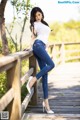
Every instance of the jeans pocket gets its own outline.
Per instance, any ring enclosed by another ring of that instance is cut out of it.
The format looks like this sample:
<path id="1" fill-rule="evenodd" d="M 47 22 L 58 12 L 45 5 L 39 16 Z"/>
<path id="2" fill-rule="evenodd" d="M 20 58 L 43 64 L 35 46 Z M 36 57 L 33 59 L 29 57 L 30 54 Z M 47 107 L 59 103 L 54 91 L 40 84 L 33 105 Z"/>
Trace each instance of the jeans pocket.
<path id="1" fill-rule="evenodd" d="M 34 47 L 38 48 L 43 45 L 40 44 L 42 43 L 34 43 L 33 45 L 33 49 Z"/>
<path id="2" fill-rule="evenodd" d="M 40 41 L 41 42 L 35 42 L 33 45 L 33 50 L 45 49 L 46 47 L 46 45 Z"/>

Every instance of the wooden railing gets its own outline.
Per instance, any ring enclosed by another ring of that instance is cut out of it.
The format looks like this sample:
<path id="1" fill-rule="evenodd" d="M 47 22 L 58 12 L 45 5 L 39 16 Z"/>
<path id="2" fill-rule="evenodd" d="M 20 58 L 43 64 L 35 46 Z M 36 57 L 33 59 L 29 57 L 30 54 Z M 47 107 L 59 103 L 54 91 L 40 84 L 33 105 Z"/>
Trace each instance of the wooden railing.
<path id="1" fill-rule="evenodd" d="M 72 60 L 80 60 L 80 42 L 72 43 L 73 42 L 69 43 L 57 43 L 49 45 L 49 50 L 51 54 L 50 53 L 51 57 L 55 63 L 57 65 L 61 63 L 64 63 L 70 61 L 72 62 Z"/>
<path id="2" fill-rule="evenodd" d="M 37 103 L 37 83 L 35 83 L 34 88 L 33 86 L 31 95 L 29 94 L 28 93 L 26 97 L 21 104 L 21 88 L 31 75 L 35 76 L 37 72 L 37 65 L 36 60 L 32 52 L 33 51 L 21 51 L 23 52 L 18 52 L 14 54 L 13 54 L 3 57 L 0 58 L 0 73 L 4 71 L 6 71 L 7 75 L 7 87 L 8 91 L 7 92 L 0 100 L 0 111 L 6 110 L 5 109 L 6 107 L 8 112 L 9 110 L 9 120 L 21 120 L 22 117 L 24 112 L 27 107 L 30 100 L 32 105 L 36 105 Z M 51 44 L 49 47 L 50 54 L 53 60 L 56 64 L 56 65 L 60 63 L 64 63 L 66 61 L 76 59 L 80 59 L 80 43 L 61 43 L 59 44 Z M 21 61 L 25 59 L 29 60 L 29 71 L 26 72 L 24 76 L 21 77 Z M 71 46 L 76 44 L 77 47 L 78 45 L 78 49 L 69 50 L 69 48 L 67 51 L 67 46 Z M 78 53 L 78 55 L 76 54 L 73 57 L 70 55 L 67 57 L 64 56 L 68 53 L 69 54 L 73 53 Z"/>
<path id="3" fill-rule="evenodd" d="M 30 100 L 32 105 L 36 105 L 37 103 L 37 86 L 35 82 L 34 89 L 32 89 L 32 91 L 31 95 L 29 94 L 27 94 L 27 95 L 21 104 L 21 86 L 24 85 L 24 84 L 31 75 L 35 76 L 35 75 L 37 71 L 37 66 L 35 57 L 33 55 L 32 51 L 28 51 L 30 52 L 20 52 L 10 55 L 0 58 L 0 73 L 4 71 L 6 71 L 7 75 L 7 87 L 8 91 L 7 92 L 0 100 L 0 111 L 6 110 L 5 109 L 7 106 L 7 111 L 9 111 L 9 120 L 21 120 L 23 114 L 25 110 L 28 105 L 28 104 Z M 27 72 L 22 78 L 21 75 L 21 61 L 25 59 L 29 59 L 29 71 L 27 71 Z"/>

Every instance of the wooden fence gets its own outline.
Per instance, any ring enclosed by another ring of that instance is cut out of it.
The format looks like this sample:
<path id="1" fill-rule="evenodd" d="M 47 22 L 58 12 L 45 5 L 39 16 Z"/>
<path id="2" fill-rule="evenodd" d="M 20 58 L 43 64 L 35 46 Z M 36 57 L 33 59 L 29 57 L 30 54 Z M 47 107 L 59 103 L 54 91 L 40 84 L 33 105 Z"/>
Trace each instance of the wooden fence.
<path id="1" fill-rule="evenodd" d="M 7 106 L 7 111 L 9 111 L 9 116 L 10 118 L 8 119 L 13 120 L 21 120 L 21 118 L 30 100 L 31 100 L 31 104 L 36 105 L 37 103 L 37 87 L 36 89 L 37 85 L 35 83 L 34 88 L 33 90 L 32 88 L 32 94 L 27 94 L 27 95 L 21 104 L 21 86 L 24 85 L 24 84 L 28 78 L 32 75 L 34 76 L 36 74 L 37 68 L 36 60 L 34 56 L 33 55 L 32 51 L 28 51 L 30 52 L 20 52 L 10 55 L 3 57 L 0 59 L 0 72 L 6 71 L 7 75 L 6 78 L 7 76 L 7 87 L 8 91 L 0 100 L 0 111 L 3 111 Z M 29 59 L 29 70 L 22 78 L 21 75 L 21 61 L 25 59 Z"/>
<path id="2" fill-rule="evenodd" d="M 51 53 L 51 57 L 55 63 L 57 65 L 61 63 L 64 63 L 70 61 L 72 62 L 74 60 L 79 60 L 80 58 L 80 42 L 72 43 L 73 42 L 69 43 L 57 43 L 49 45 L 50 53 Z"/>
<path id="3" fill-rule="evenodd" d="M 27 95 L 21 104 L 21 88 L 31 75 L 35 76 L 37 72 L 37 63 L 35 58 L 32 52 L 33 51 L 20 51 L 22 52 L 17 52 L 17 53 L 6 56 L 0 58 L 0 73 L 4 71 L 6 71 L 7 75 L 6 78 L 7 76 L 7 87 L 8 91 L 7 92 L 0 100 L 0 111 L 6 110 L 5 109 L 6 107 L 8 112 L 9 110 L 9 120 L 21 120 L 22 117 L 26 108 L 27 108 L 29 101 L 30 103 L 30 100 L 32 105 L 36 105 L 37 103 L 37 83 L 35 83 L 34 88 L 33 86 L 31 94 L 32 95 L 28 94 Z M 61 44 L 51 44 L 49 47 L 52 59 L 56 62 L 56 64 L 60 63 L 64 63 L 65 61 L 73 59 L 73 58 L 69 56 L 69 58 L 65 59 L 65 53 L 74 53 L 74 52 L 76 53 L 74 57 L 74 59 L 80 59 L 80 47 L 80 43 L 63 43 Z M 25 75 L 21 77 L 21 64 L 22 60 L 23 60 L 25 59 L 29 60 L 29 70 Z M 79 49 L 67 50 L 66 52 L 66 47 L 64 46 L 70 46 L 75 45 L 75 44 L 79 46 L 78 49 L 79 47 Z M 57 59 L 57 63 L 56 61 Z"/>

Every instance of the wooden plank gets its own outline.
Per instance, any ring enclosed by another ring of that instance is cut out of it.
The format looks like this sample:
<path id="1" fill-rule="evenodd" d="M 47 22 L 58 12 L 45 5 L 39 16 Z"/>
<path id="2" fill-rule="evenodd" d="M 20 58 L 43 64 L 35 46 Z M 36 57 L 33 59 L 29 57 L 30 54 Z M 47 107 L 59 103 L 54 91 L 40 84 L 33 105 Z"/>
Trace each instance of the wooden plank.
<path id="1" fill-rule="evenodd" d="M 27 113 L 29 114 L 25 113 L 23 116 L 22 120 L 38 120 L 36 119 L 41 120 L 70 120 L 68 119 L 73 120 L 80 120 L 80 114 L 74 114 L 76 115 L 72 114 L 41 114 L 37 113 L 39 114 L 31 113 Z"/>
<path id="2" fill-rule="evenodd" d="M 13 54 L 8 54 L 10 55 L 1 57 L 0 62 L 0 67 L 13 62 L 14 61 L 18 59 L 18 57 L 22 59 L 26 58 L 24 57 L 29 58 L 27 57 L 32 56 L 33 52 L 32 54 L 32 51 L 19 51 L 21 52 L 17 52 Z"/>
<path id="3" fill-rule="evenodd" d="M 65 91 L 66 92 L 62 92 L 54 91 L 55 92 L 49 91 L 49 96 L 58 97 L 72 97 L 70 96 L 75 97 L 80 97 L 80 92 L 77 91 L 75 92 L 72 91 L 72 93 L 68 93 Z M 41 96 L 42 94 L 43 93 L 38 90 L 39 95 Z"/>
<path id="4" fill-rule="evenodd" d="M 64 52 L 69 53 L 75 53 L 76 51 L 76 53 L 79 52 L 80 52 L 80 49 L 76 50 L 67 50 Z"/>
<path id="5" fill-rule="evenodd" d="M 34 68 L 34 72 L 33 72 L 32 76 L 36 76 L 37 70 L 37 62 L 35 56 L 31 56 L 29 59 L 29 68 Z M 34 93 L 31 99 L 31 104 L 36 105 L 37 103 L 37 82 L 33 85 L 34 89 Z"/>
<path id="6" fill-rule="evenodd" d="M 32 67 L 21 79 L 21 84 L 24 85 L 24 84 L 28 78 L 32 75 L 34 69 Z"/>
<path id="7" fill-rule="evenodd" d="M 53 113 L 57 113 L 60 114 L 58 113 L 63 114 L 63 113 L 70 114 L 80 114 L 80 108 L 75 109 L 71 108 L 56 108 L 52 107 L 54 108 L 51 107 L 51 109 L 55 112 Z M 28 112 L 32 113 L 43 113 L 43 110 L 42 108 L 28 108 L 26 112 L 30 111 Z M 45 114 L 46 112 L 47 111 L 44 112 Z"/>
<path id="8" fill-rule="evenodd" d="M 77 43 L 71 42 L 64 42 L 64 45 L 79 45 L 80 43 L 80 42 L 75 42 Z M 59 46 L 63 43 L 54 43 L 52 44 L 52 43 L 48 45 L 50 46 L 54 46 L 52 45 Z"/>
<path id="9" fill-rule="evenodd" d="M 72 57 L 69 57 L 65 59 L 66 62 L 70 60 L 73 60 L 78 59 L 76 60 L 80 59 L 80 56 L 76 56 Z"/>
<path id="10" fill-rule="evenodd" d="M 72 105 L 68 106 L 70 105 L 59 105 L 55 104 L 57 105 L 53 104 L 50 104 L 50 107 L 54 109 L 58 109 L 58 108 L 62 109 L 66 108 L 64 109 L 70 109 L 68 108 L 74 109 L 78 109 L 76 110 L 80 109 L 80 106 Z M 42 109 L 42 104 L 38 104 L 38 105 L 34 107 L 30 105 L 31 106 L 27 106 L 30 108 L 37 109 L 41 108 L 39 109 Z"/>
<path id="11" fill-rule="evenodd" d="M 0 62 L 0 69 L 3 65 L 4 66 L 13 62 L 17 60 L 19 58 L 16 56 L 4 56 L 6 57 L 1 57 Z"/>
<path id="12" fill-rule="evenodd" d="M 9 115 L 10 118 L 8 119 L 13 120 L 20 120 L 21 118 L 21 90 L 20 75 L 20 70 L 21 72 L 20 67 L 21 69 L 20 65 L 21 67 L 21 62 L 19 58 L 18 58 L 16 62 L 14 67 L 13 67 L 7 71 L 7 82 L 8 86 L 7 84 L 8 89 L 12 87 L 14 90 L 14 97 L 13 101 L 9 104 L 7 108 L 9 112 L 9 113 L 10 117 Z M 16 109 L 16 113 L 15 111 Z"/>
<path id="13" fill-rule="evenodd" d="M 14 91 L 12 87 L 0 100 L 0 111 L 4 110 L 7 106 L 12 100 L 14 96 Z"/>
<path id="14" fill-rule="evenodd" d="M 11 62 L 13 63 L 10 63 L 1 67 L 0 68 L 0 73 L 4 71 L 6 71 L 11 68 L 15 65 L 15 62 Z"/>
<path id="15" fill-rule="evenodd" d="M 39 118 L 40 117 L 50 117 L 57 116 L 61 116 L 69 118 L 69 117 L 72 118 L 80 118 L 80 114 L 47 114 L 43 113 L 45 114 L 37 113 L 39 114 L 31 113 L 26 114 L 28 113 L 24 113 L 24 117 L 25 116 L 29 115 L 33 117 L 35 116 Z"/>
<path id="16" fill-rule="evenodd" d="M 80 106 L 80 101 L 73 101 L 75 102 L 71 101 L 68 101 L 68 102 L 64 100 L 65 101 L 61 101 L 55 100 L 57 101 L 52 100 L 54 101 L 50 102 L 50 106 Z M 40 103 L 38 99 L 38 104 L 41 104 L 41 100 Z"/>
<path id="17" fill-rule="evenodd" d="M 32 50 L 28 50 L 30 51 L 23 51 L 17 52 L 11 55 L 16 56 L 17 56 L 21 59 L 25 59 L 25 57 L 28 58 L 28 57 L 33 55 L 33 54 Z"/>
<path id="18" fill-rule="evenodd" d="M 66 105 L 68 106 L 64 105 L 66 106 L 59 105 L 61 106 L 56 105 L 52 105 L 51 103 L 51 108 L 56 109 L 60 108 L 58 109 L 65 109 L 63 108 L 69 109 L 69 108 L 73 109 L 71 108 L 76 109 L 80 109 L 80 106 L 70 106 Z M 38 104 L 37 106 L 33 106 L 29 105 L 28 107 L 34 109 L 42 109 L 42 104 Z"/>
<path id="19" fill-rule="evenodd" d="M 31 53 L 27 54 L 27 56 L 22 56 L 21 59 L 22 60 L 26 59 L 24 60 L 29 59 L 29 56 L 30 58 L 33 54 L 32 51 Z"/>
<path id="20" fill-rule="evenodd" d="M 23 115 L 23 114 L 25 110 L 28 105 L 28 103 L 29 103 L 34 92 L 34 89 L 32 87 L 31 94 L 27 94 L 27 95 L 23 101 L 22 103 L 21 110 L 22 110 L 21 114 Z"/>
<path id="21" fill-rule="evenodd" d="M 72 95 L 73 94 L 68 95 L 70 94 L 57 94 L 59 95 L 55 94 L 56 95 L 49 93 L 49 99 L 53 98 L 51 99 L 55 100 L 59 99 L 57 100 L 65 100 L 63 99 L 68 100 L 76 101 L 77 99 L 77 101 L 80 100 L 80 94 L 78 94 L 76 95 L 75 93 Z M 42 93 L 39 92 L 39 96 L 42 96 Z M 74 94 L 75 94 L 75 96 L 73 96 Z"/>

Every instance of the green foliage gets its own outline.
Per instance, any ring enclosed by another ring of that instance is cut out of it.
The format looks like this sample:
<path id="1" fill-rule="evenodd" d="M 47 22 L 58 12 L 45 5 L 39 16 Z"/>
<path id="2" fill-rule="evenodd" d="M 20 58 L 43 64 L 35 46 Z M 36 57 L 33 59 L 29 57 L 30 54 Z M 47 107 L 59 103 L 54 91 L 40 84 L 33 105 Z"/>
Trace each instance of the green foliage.
<path id="1" fill-rule="evenodd" d="M 71 21 L 64 23 L 64 27 L 70 29 L 80 29 L 80 21 L 69 20 Z"/>
<path id="2" fill-rule="evenodd" d="M 23 101 L 26 96 L 28 92 L 26 86 L 26 82 L 21 88 L 21 101 Z"/>
<path id="3" fill-rule="evenodd" d="M 32 5 L 30 4 L 30 0 L 25 1 L 27 0 L 11 0 L 11 3 L 16 11 L 18 18 L 21 18 L 19 19 L 23 18 L 24 15 L 24 18 L 26 14 L 27 16 L 25 17 L 28 17 L 28 11 L 31 9 Z M 16 16 L 15 17 L 16 19 Z"/>
<path id="4" fill-rule="evenodd" d="M 15 47 L 11 40 L 9 38 L 8 40 L 9 52 L 11 53 L 15 52 Z"/>
<path id="5" fill-rule="evenodd" d="M 80 40 L 80 21 L 72 21 L 74 20 L 64 23 L 57 23 L 57 22 L 50 25 L 52 31 L 53 30 L 52 32 L 51 30 L 51 33 L 49 37 L 50 42 L 53 41 L 57 43 L 58 42 L 79 42 Z"/>
<path id="6" fill-rule="evenodd" d="M 0 40 L 0 53 L 2 53 L 2 45 Z"/>
<path id="7" fill-rule="evenodd" d="M 17 14 L 19 14 L 22 10 L 24 15 L 26 12 L 26 5 L 25 0 L 22 0 L 20 3 L 20 0 L 12 0 L 11 2 L 13 6 L 15 6 Z"/>
<path id="8" fill-rule="evenodd" d="M 21 64 L 22 68 L 22 77 L 29 69 L 29 60 L 25 60 L 27 59 L 23 60 L 21 63 L 23 64 Z"/>
<path id="9" fill-rule="evenodd" d="M 14 43 L 11 41 L 12 40 L 7 38 L 8 40 L 9 52 L 9 53 L 13 53 L 17 51 L 16 50 Z M 2 44 L 0 40 L 0 55 L 2 52 Z M 19 49 L 18 48 L 18 50 L 19 50 Z"/>
<path id="10" fill-rule="evenodd" d="M 24 76 L 27 71 L 28 73 L 29 67 L 29 60 L 25 60 L 27 59 L 23 60 L 21 63 L 23 64 L 21 64 L 22 68 L 21 67 L 22 72 L 21 70 L 21 76 Z M 27 94 L 26 82 L 21 88 L 21 101 L 23 101 Z"/>
<path id="11" fill-rule="evenodd" d="M 74 50 L 74 52 L 70 52 L 66 53 L 66 57 L 65 55 L 66 58 L 72 57 L 73 58 L 75 56 L 80 56 L 80 51 L 76 51 L 76 50 L 80 50 L 80 44 L 76 44 L 78 45 L 75 44 L 73 45 L 68 46 L 70 45 L 66 46 L 65 45 L 65 49 L 69 51 L 70 49 L 70 51 L 73 50 Z M 69 60 L 69 62 L 74 62 L 75 61 L 80 62 L 80 59 L 74 59 L 76 60 L 72 59 L 74 60 Z"/>
<path id="12" fill-rule="evenodd" d="M 0 73 L 0 99 L 3 95 L 4 94 L 5 94 L 7 90 L 6 87 L 6 73 L 4 72 L 2 73 Z"/>
<path id="13" fill-rule="evenodd" d="M 22 42 L 23 34 L 25 27 L 27 19 L 28 21 L 29 16 L 29 12 L 32 7 L 31 2 L 30 4 L 30 0 L 25 1 L 27 0 L 11 0 L 11 4 L 13 5 L 14 15 L 13 23 L 12 21 L 10 28 L 11 26 L 11 28 L 10 32 L 7 28 L 7 30 L 11 38 L 13 43 L 14 43 L 16 50 L 17 52 L 18 50 L 17 49 L 19 48 L 19 50 L 23 50 L 22 49 Z M 16 32 L 15 38 L 13 37 L 12 37 L 11 33 L 14 27 L 16 20 L 19 25 L 21 29 L 21 30 L 18 41 L 19 41 L 19 47 L 17 48 L 17 42 L 14 41 L 18 39 L 15 39 L 18 38 L 18 34 Z M 23 23 L 23 25 L 20 24 Z M 19 21 L 20 19 L 20 23 Z"/>
<path id="14" fill-rule="evenodd" d="M 50 26 L 52 31 L 51 32 L 50 36 L 49 37 L 49 42 L 52 43 L 60 43 L 65 42 L 63 43 L 68 42 L 76 42 L 74 43 L 79 42 L 80 42 L 80 21 L 76 21 L 72 20 L 71 21 L 64 23 L 60 23 L 56 22 L 51 24 Z M 66 46 L 66 50 L 75 50 L 73 51 L 77 50 L 80 50 L 80 45 L 71 45 L 69 46 L 70 45 Z M 76 52 L 70 53 L 72 52 L 68 53 L 70 52 L 66 53 L 66 58 L 77 56 L 80 56 L 80 52 Z M 71 62 L 76 60 L 70 60 Z M 77 61 L 79 61 L 78 59 Z"/>
<path id="15" fill-rule="evenodd" d="M 19 46 L 17 46 L 17 51 L 16 50 L 14 43 L 10 40 L 12 39 L 8 39 L 9 52 L 12 53 L 16 52 L 19 51 Z"/>

